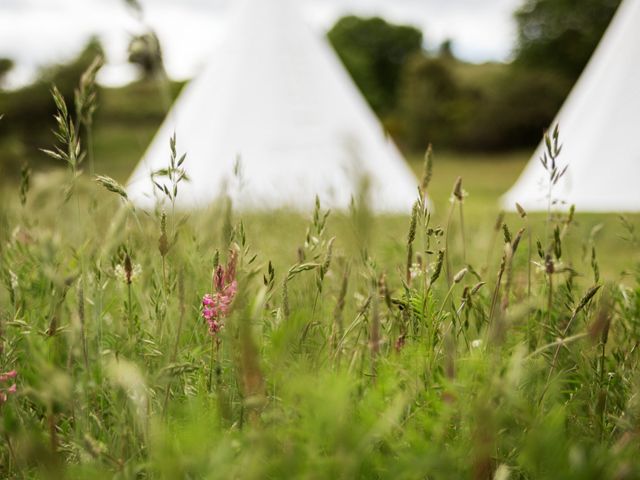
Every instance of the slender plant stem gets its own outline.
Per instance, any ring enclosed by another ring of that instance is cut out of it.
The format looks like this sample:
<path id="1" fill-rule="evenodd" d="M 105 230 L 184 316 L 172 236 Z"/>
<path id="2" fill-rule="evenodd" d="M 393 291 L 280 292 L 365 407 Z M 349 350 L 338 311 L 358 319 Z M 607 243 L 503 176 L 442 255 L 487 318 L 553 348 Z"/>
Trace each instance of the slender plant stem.
<path id="1" fill-rule="evenodd" d="M 132 332 L 133 323 L 132 312 L 132 290 L 131 283 L 127 283 L 128 299 L 127 305 L 128 325 L 129 331 Z"/>
<path id="2" fill-rule="evenodd" d="M 459 210 L 460 220 L 461 236 L 462 246 L 463 264 L 467 265 L 466 264 L 466 247 L 465 234 L 464 221 L 463 206 L 463 202 L 459 200 Z"/>
<path id="3" fill-rule="evenodd" d="M 445 252 L 446 260 L 445 264 L 447 280 L 449 288 L 452 284 L 451 263 L 449 252 L 449 234 L 451 225 L 451 221 L 455 205 L 453 202 L 450 206 L 447 216 L 445 238 Z M 452 201 L 455 202 L 455 200 Z"/>
<path id="4" fill-rule="evenodd" d="M 587 337 L 589 333 L 583 332 L 584 333 L 577 334 L 570 337 L 562 338 L 550 343 L 543 346 L 537 349 L 526 357 L 524 357 L 528 360 L 551 348 L 555 346 L 560 346 L 566 345 L 580 339 Z"/>
<path id="5" fill-rule="evenodd" d="M 528 261 L 527 284 L 527 298 L 528 314 L 527 335 L 531 334 L 530 333 L 531 325 L 531 284 L 532 262 L 532 235 L 528 216 L 526 220 L 526 225 L 528 237 Z"/>
<path id="6" fill-rule="evenodd" d="M 553 278 L 551 272 L 548 275 L 548 283 L 549 283 L 548 287 L 547 310 L 547 327 L 550 328 L 551 326 L 552 305 L 553 303 Z"/>
<path id="7" fill-rule="evenodd" d="M 604 341 L 601 341 L 600 369 L 599 375 L 599 379 L 601 395 L 605 395 L 602 399 L 602 405 L 600 413 L 600 440 L 602 440 L 604 435 L 605 414 L 606 410 L 606 403 L 607 399 L 604 384 L 605 357 L 606 351 L 606 345 Z"/>
<path id="8" fill-rule="evenodd" d="M 93 131 L 91 125 L 85 125 L 86 134 L 87 142 L 87 151 L 88 155 L 89 169 L 90 177 L 93 178 L 95 174 L 94 153 Z"/>
<path id="9" fill-rule="evenodd" d="M 165 255 L 162 255 L 162 265 L 163 285 L 165 297 L 165 302 L 168 292 L 167 285 L 166 268 L 166 264 Z"/>
<path id="10" fill-rule="evenodd" d="M 11 473 L 13 469 L 13 465 L 17 465 L 17 462 L 14 449 L 9 436 L 6 432 L 5 437 L 6 443 L 8 447 L 10 455 L 10 459 L 9 464 L 8 473 Z"/>
<path id="11" fill-rule="evenodd" d="M 181 272 L 178 280 L 179 284 L 179 297 L 180 305 L 178 326 L 176 334 L 176 337 L 172 353 L 170 359 L 170 363 L 175 363 L 177 356 L 180 340 L 184 319 L 185 314 L 184 297 L 184 285 L 182 272 Z M 163 412 L 166 416 L 166 411 L 169 397 L 171 382 L 168 382 L 165 391 L 165 395 L 163 407 Z"/>
<path id="12" fill-rule="evenodd" d="M 208 391 L 211 392 L 212 390 L 213 371 L 214 367 L 214 361 L 216 346 L 216 341 L 215 336 L 212 335 L 211 338 L 210 364 L 209 366 Z"/>

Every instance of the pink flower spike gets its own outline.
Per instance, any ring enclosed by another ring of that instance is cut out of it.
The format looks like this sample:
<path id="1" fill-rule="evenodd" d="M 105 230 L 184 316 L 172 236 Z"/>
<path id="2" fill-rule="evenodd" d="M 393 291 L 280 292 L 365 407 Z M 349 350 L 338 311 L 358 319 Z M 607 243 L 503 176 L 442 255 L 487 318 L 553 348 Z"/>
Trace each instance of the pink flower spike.
<path id="1" fill-rule="evenodd" d="M 7 392 L 13 394 L 14 392 L 15 394 L 17 389 L 16 384 L 12 384 L 7 390 Z"/>
<path id="2" fill-rule="evenodd" d="M 219 292 L 223 290 L 224 288 L 225 279 L 225 275 L 223 267 L 219 264 L 215 271 L 214 276 L 214 286 L 216 291 Z"/>
<path id="3" fill-rule="evenodd" d="M 4 373 L 0 374 L 0 382 L 5 382 L 9 379 L 11 378 L 15 378 L 17 375 L 17 371 L 15 370 L 11 370 L 11 371 Z"/>
<path id="4" fill-rule="evenodd" d="M 229 257 L 226 269 L 224 281 L 227 285 L 235 281 L 236 273 L 237 259 L 238 255 L 236 250 L 232 249 L 229 253 Z"/>
<path id="5" fill-rule="evenodd" d="M 214 302 L 210 294 L 205 294 L 202 300 L 203 307 L 210 307 L 214 305 Z"/>

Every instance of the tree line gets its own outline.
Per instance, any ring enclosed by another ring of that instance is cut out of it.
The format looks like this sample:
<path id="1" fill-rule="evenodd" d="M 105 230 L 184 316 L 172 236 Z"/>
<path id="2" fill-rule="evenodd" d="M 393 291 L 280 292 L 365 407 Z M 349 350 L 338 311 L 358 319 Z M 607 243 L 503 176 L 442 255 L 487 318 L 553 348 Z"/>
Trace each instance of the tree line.
<path id="1" fill-rule="evenodd" d="M 448 41 L 434 49 L 425 49 L 423 32 L 411 26 L 392 24 L 380 18 L 343 17 L 328 31 L 328 39 L 366 99 L 383 123 L 386 129 L 406 153 L 422 152 L 430 142 L 441 148 L 475 151 L 497 151 L 531 147 L 537 143 L 543 130 L 549 125 L 589 58 L 616 10 L 621 0 L 581 0 L 579 9 L 573 0 L 526 0 L 515 13 L 518 35 L 511 63 L 470 64 L 455 58 L 452 42 Z M 49 141 L 54 106 L 49 95 L 50 86 L 55 83 L 66 98 L 71 99 L 78 77 L 101 50 L 100 43 L 93 39 L 78 57 L 67 64 L 44 69 L 37 81 L 16 91 L 2 91 L 2 79 L 14 66 L 10 59 L 0 59 L 0 114 L 5 114 L 0 126 L 0 173 L 19 172 L 21 158 Z M 141 76 L 136 94 L 119 103 L 126 111 L 111 110 L 101 119 L 99 110 L 97 120 L 129 123 L 134 130 L 137 124 L 152 132 L 166 114 L 157 88 L 141 88 L 143 83 L 153 84 L 161 68 L 161 50 L 156 37 L 147 35 L 132 39 L 129 60 L 140 68 Z M 170 94 L 176 96 L 181 84 L 171 83 Z"/>

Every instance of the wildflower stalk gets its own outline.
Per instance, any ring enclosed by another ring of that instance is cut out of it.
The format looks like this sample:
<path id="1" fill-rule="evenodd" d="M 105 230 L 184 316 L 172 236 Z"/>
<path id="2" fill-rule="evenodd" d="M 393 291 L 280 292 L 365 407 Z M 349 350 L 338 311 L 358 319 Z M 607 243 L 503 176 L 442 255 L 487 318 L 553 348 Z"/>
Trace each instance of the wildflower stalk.
<path id="1" fill-rule="evenodd" d="M 89 167 L 89 172 L 92 178 L 94 174 L 93 124 L 93 118 L 97 105 L 97 100 L 96 77 L 98 72 L 104 64 L 104 60 L 101 56 L 97 56 L 84 73 L 82 74 L 78 88 L 75 91 L 76 122 L 78 126 L 84 127 L 87 143 L 87 147 Z"/>
<path id="2" fill-rule="evenodd" d="M 127 284 L 128 298 L 128 321 L 131 328 L 132 325 L 132 321 L 133 323 L 132 316 L 133 318 L 132 309 L 132 288 L 130 283 Z"/>
<path id="3" fill-rule="evenodd" d="M 345 306 L 345 302 L 348 288 L 348 284 L 350 272 L 350 267 L 348 263 L 344 269 L 340 290 L 333 314 L 333 321 L 330 344 L 331 346 L 332 354 L 337 360 L 339 363 L 338 340 L 342 335 L 343 331 L 343 314 Z"/>
<path id="4" fill-rule="evenodd" d="M 545 262 L 545 272 L 548 280 L 547 299 L 547 327 L 551 329 L 551 324 L 553 301 L 553 283 L 554 265 L 550 255 L 547 255 Z"/>
<path id="5" fill-rule="evenodd" d="M 462 270 L 457 273 L 453 279 L 452 284 L 449 288 L 443 300 L 437 315 L 433 318 L 440 319 L 441 317 L 447 302 L 451 296 L 456 285 L 462 281 L 467 272 L 467 268 L 463 268 Z"/>
<path id="6" fill-rule="evenodd" d="M 419 202 L 416 201 L 413 206 L 412 211 L 411 217 L 410 226 L 407 239 L 407 256 L 405 278 L 407 285 L 411 286 L 411 269 L 413 262 L 413 243 L 416 236 L 416 232 L 419 209 Z"/>
<path id="7" fill-rule="evenodd" d="M 127 300 L 126 304 L 127 316 L 127 327 L 130 334 L 134 333 L 134 318 L 132 300 L 133 297 L 132 292 L 132 285 L 134 276 L 136 273 L 134 270 L 134 266 L 129 253 L 125 251 L 122 272 L 124 276 L 124 281 L 127 287 Z"/>
<path id="8" fill-rule="evenodd" d="M 161 229 L 161 233 L 158 242 L 158 248 L 161 256 L 162 264 L 163 288 L 166 296 L 168 290 L 167 287 L 166 264 L 166 257 L 169 251 L 170 247 L 168 238 L 167 234 L 166 223 L 166 213 L 162 211 L 161 217 L 161 221 L 160 225 Z"/>
<path id="9" fill-rule="evenodd" d="M 468 268 L 464 268 L 456 274 L 452 280 L 452 284 L 444 298 L 437 314 L 433 319 L 439 323 L 442 318 L 443 311 L 448 301 L 451 296 L 456 285 L 462 281 L 468 271 Z M 457 328 L 455 320 L 455 310 L 452 316 L 451 321 L 443 333 L 445 337 L 453 330 Z M 433 368 L 433 361 L 437 359 L 442 351 L 443 345 L 439 344 L 436 353 L 431 357 L 430 370 Z M 433 349 L 434 344 L 430 344 L 434 341 L 436 329 L 438 328 L 437 324 L 434 324 L 434 333 L 429 335 L 429 350 Z M 470 348 L 470 344 L 463 328 L 460 328 L 463 338 L 468 349 Z M 445 345 L 446 348 L 449 345 Z"/>
<path id="10" fill-rule="evenodd" d="M 505 285 L 501 307 L 503 312 L 505 312 L 509 305 L 509 297 L 511 289 L 513 273 L 513 259 L 519 245 L 522 236 L 524 232 L 524 227 L 518 231 L 516 235 L 513 239 L 507 252 L 508 253 L 507 258 L 505 269 L 506 277 Z"/>
<path id="11" fill-rule="evenodd" d="M 451 286 L 452 282 L 451 260 L 449 252 L 449 234 L 451 227 L 451 222 L 456 201 L 462 203 L 464 197 L 464 193 L 462 189 L 462 177 L 458 177 L 454 185 L 450 201 L 450 206 L 447 217 L 447 225 L 445 237 L 446 268 L 446 270 L 448 285 Z M 464 258 L 464 233 L 462 229 L 463 256 Z M 460 209 L 461 220 L 462 218 L 462 209 Z M 460 228 L 464 228 L 462 224 Z"/>
<path id="12" fill-rule="evenodd" d="M 505 253 L 503 254 L 498 272 L 496 282 L 494 289 L 490 306 L 489 315 L 489 323 L 491 323 L 494 317 L 495 309 L 500 292 L 503 275 L 505 271 L 507 260 L 507 249 L 510 248 L 510 244 L 508 242 L 505 246 Z"/>
<path id="13" fill-rule="evenodd" d="M 516 209 L 520 216 L 525 222 L 525 227 L 523 227 L 527 230 L 528 244 L 528 252 L 527 275 L 527 304 L 530 305 L 531 301 L 531 283 L 532 261 L 532 234 L 529 222 L 529 218 L 526 211 L 520 204 L 516 202 Z M 529 309 L 527 325 L 528 325 L 527 332 L 527 336 L 529 336 L 529 333 L 531 321 L 531 310 Z"/>
<path id="14" fill-rule="evenodd" d="M 573 322 L 579 313 L 585 309 L 601 287 L 600 285 L 595 285 L 590 288 L 581 299 L 580 301 L 574 310 L 562 333 L 562 337 L 558 341 L 556 349 L 553 356 L 552 361 L 543 390 L 540 400 L 541 403 L 548 388 L 553 372 L 556 368 L 557 362 L 561 347 L 565 344 L 567 335 L 571 327 Z M 588 334 L 584 334 L 581 336 L 585 336 Z"/>
<path id="15" fill-rule="evenodd" d="M 451 263 L 449 251 L 449 235 L 451 224 L 451 220 L 453 212 L 455 205 L 451 203 L 448 211 L 446 223 L 445 244 L 444 250 L 446 258 L 445 262 L 445 266 L 447 283 L 450 288 L 452 284 L 451 271 Z"/>
<path id="16" fill-rule="evenodd" d="M 88 356 L 86 335 L 85 326 L 85 303 L 83 283 L 82 279 L 81 279 L 78 286 L 78 315 L 80 323 L 80 329 L 82 349 L 84 363 L 85 369 L 88 373 L 89 365 Z"/>
<path id="17" fill-rule="evenodd" d="M 380 345 L 381 341 L 380 336 L 380 323 L 379 300 L 379 295 L 377 282 L 373 279 L 373 290 L 371 296 L 371 305 L 372 311 L 370 340 L 372 377 L 374 383 L 376 382 L 377 374 L 377 360 L 380 350 Z"/>
<path id="18" fill-rule="evenodd" d="M 207 388 L 210 394 L 212 390 L 213 376 L 214 364 L 214 360 L 216 356 L 217 346 L 217 340 L 215 336 L 211 336 L 211 346 L 210 355 L 209 372 Z"/>
<path id="19" fill-rule="evenodd" d="M 540 160 L 544 168 L 547 172 L 548 176 L 547 208 L 546 231 L 546 236 L 548 239 L 551 220 L 551 209 L 553 202 L 553 188 L 566 173 L 568 165 L 561 169 L 558 164 L 557 160 L 562 150 L 562 145 L 559 144 L 559 126 L 556 125 L 551 135 L 547 131 L 544 136 L 545 150 Z"/>
<path id="20" fill-rule="evenodd" d="M 4 434 L 5 440 L 6 443 L 9 451 L 9 463 L 8 472 L 10 475 L 13 470 L 13 466 L 18 464 L 14 448 L 13 447 L 9 434 L 5 432 Z"/>
<path id="21" fill-rule="evenodd" d="M 178 277 L 178 287 L 179 309 L 179 317 L 177 330 L 174 345 L 170 359 L 170 364 L 175 363 L 177 356 L 185 314 L 185 302 L 184 279 L 183 271 L 181 271 Z M 169 398 L 171 382 L 168 382 L 165 391 L 163 407 L 163 412 L 166 416 L 166 412 Z"/>
<path id="22" fill-rule="evenodd" d="M 433 151 L 432 146 L 433 145 L 429 144 L 425 155 L 425 159 L 423 169 L 423 173 L 419 190 L 420 192 L 421 203 L 426 206 L 427 202 L 427 193 L 428 187 L 433 175 Z"/>
<path id="23" fill-rule="evenodd" d="M 462 251 L 463 259 L 463 264 L 466 264 L 466 246 L 465 231 L 464 222 L 463 203 L 464 205 L 462 193 L 460 193 L 460 197 L 458 201 L 459 207 L 460 226 L 461 232 Z"/>
<path id="24" fill-rule="evenodd" d="M 497 216 L 487 254 L 486 262 L 482 270 L 483 276 L 488 269 L 492 259 L 495 246 L 498 236 L 503 224 L 504 218 L 504 212 L 500 212 Z"/>
<path id="25" fill-rule="evenodd" d="M 560 348 L 569 344 L 577 340 L 588 337 L 589 334 L 586 332 L 576 334 L 569 337 L 563 338 L 559 338 L 554 341 L 547 344 L 538 348 L 524 358 L 528 360 L 533 358 L 551 348 L 556 347 Z M 545 389 L 546 392 L 546 386 Z"/>
<path id="26" fill-rule="evenodd" d="M 218 359 L 217 362 L 219 369 L 219 350 L 221 341 L 219 337 L 221 331 L 224 327 L 224 323 L 225 319 L 228 314 L 237 291 L 236 269 L 237 261 L 237 251 L 231 248 L 226 268 L 218 264 L 219 257 L 217 251 L 214 260 L 214 271 L 212 277 L 212 293 L 203 295 L 202 304 L 202 315 L 208 326 L 211 342 L 210 360 L 208 382 L 207 390 L 211 393 L 213 381 L 214 357 Z"/>

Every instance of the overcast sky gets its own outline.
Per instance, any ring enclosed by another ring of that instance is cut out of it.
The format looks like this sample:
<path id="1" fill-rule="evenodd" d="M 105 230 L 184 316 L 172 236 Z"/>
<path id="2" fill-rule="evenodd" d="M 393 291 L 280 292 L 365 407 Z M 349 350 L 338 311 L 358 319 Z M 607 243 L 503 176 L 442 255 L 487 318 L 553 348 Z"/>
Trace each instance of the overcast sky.
<path id="1" fill-rule="evenodd" d="M 40 66 L 69 59 L 76 55 L 90 36 L 97 33 L 106 49 L 110 67 L 103 71 L 101 81 L 108 84 L 120 84 L 130 79 L 133 72 L 126 64 L 126 48 L 131 35 L 141 31 L 143 26 L 125 5 L 124 0 L 0 0 L 0 56 L 14 59 L 17 65 L 10 80 L 14 86 L 29 80 Z M 341 16 L 348 13 L 364 15 L 380 15 L 391 21 L 412 24 L 423 29 L 427 48 L 436 48 L 444 39 L 453 38 L 455 54 L 464 59 L 477 62 L 508 59 L 514 44 L 515 26 L 512 15 L 523 0 L 296 0 L 302 4 L 305 17 L 312 26 L 324 32 Z M 168 73 L 176 79 L 190 78 L 200 68 L 222 31 L 225 17 L 233 0 L 143 0 L 146 22 L 156 30 L 162 42 Z"/>

